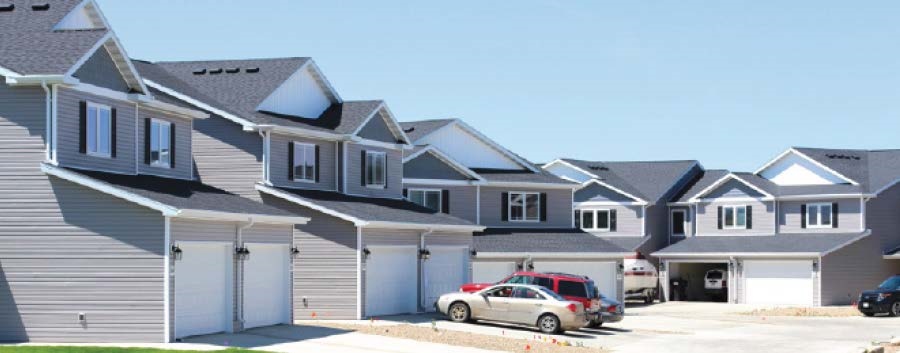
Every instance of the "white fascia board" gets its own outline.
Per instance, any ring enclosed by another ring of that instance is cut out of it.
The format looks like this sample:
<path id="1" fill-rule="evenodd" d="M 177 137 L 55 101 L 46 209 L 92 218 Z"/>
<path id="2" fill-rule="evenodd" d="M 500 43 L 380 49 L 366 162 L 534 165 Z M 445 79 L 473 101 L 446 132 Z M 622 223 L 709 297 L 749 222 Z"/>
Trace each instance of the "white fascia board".
<path id="1" fill-rule="evenodd" d="M 176 208 L 148 198 L 125 191 L 114 186 L 67 170 L 44 163 L 42 163 L 41 168 L 44 173 L 105 193 L 161 212 L 165 216 L 177 216 L 180 211 Z"/>
<path id="2" fill-rule="evenodd" d="M 537 167 L 513 153 L 507 149 L 481 133 L 460 119 L 454 119 L 452 123 L 448 124 L 432 133 L 446 128 L 455 124 L 467 131 L 477 138 L 481 140 L 517 163 L 529 170 L 536 173 L 541 170 Z"/>
<path id="3" fill-rule="evenodd" d="M 410 140 L 403 130 L 402 126 L 401 126 L 387 106 L 385 102 L 381 101 L 379 104 L 350 135 L 357 137 L 359 133 L 379 112 L 383 112 L 389 122 L 386 122 L 391 130 L 396 134 L 399 135 L 401 140 L 406 142 L 406 144 L 411 144 Z"/>
<path id="4" fill-rule="evenodd" d="M 451 157 L 445 154 L 433 146 L 428 146 L 404 158 L 401 162 L 405 163 L 414 159 L 425 153 L 430 153 L 434 156 L 463 174 L 480 181 L 485 180 L 481 176 L 469 168 L 456 161 Z"/>
<path id="5" fill-rule="evenodd" d="M 3 76 L 8 78 L 11 77 L 16 77 L 23 76 L 20 74 L 10 69 L 0 66 L 0 76 Z"/>
<path id="6" fill-rule="evenodd" d="M 579 189 L 583 188 L 592 183 L 594 183 L 614 191 L 620 194 L 630 198 L 644 205 L 648 204 L 648 202 L 639 197 L 633 195 L 613 186 L 598 179 L 591 179 L 580 185 Z"/>
<path id="7" fill-rule="evenodd" d="M 108 31 L 106 34 L 101 37 L 98 41 L 93 44 L 91 48 L 84 53 L 66 72 L 64 76 L 68 76 L 72 77 L 77 70 L 82 67 L 85 62 L 90 59 L 97 50 L 105 45 L 105 43 L 113 37 L 112 31 Z"/>
<path id="8" fill-rule="evenodd" d="M 525 258 L 568 259 L 622 259 L 626 256 L 633 255 L 633 252 L 620 252 L 584 253 L 548 252 L 477 252 L 476 259 L 521 259 Z"/>
<path id="9" fill-rule="evenodd" d="M 288 127 L 270 124 L 259 124 L 254 126 L 254 129 L 271 131 L 276 133 L 294 136 L 321 139 L 329 141 L 350 141 L 350 136 L 346 135 L 324 132 L 300 128 Z"/>
<path id="10" fill-rule="evenodd" d="M 566 161 L 561 158 L 557 158 L 541 167 L 546 170 L 546 169 L 555 164 L 561 164 L 587 175 L 594 179 L 600 178 L 595 174 L 590 172 L 572 164 Z"/>
<path id="11" fill-rule="evenodd" d="M 712 184 L 698 193 L 689 200 L 691 202 L 698 202 L 704 200 L 699 197 L 706 194 L 720 186 L 729 180 L 733 179 L 757 191 L 766 196 L 764 199 L 770 200 L 774 200 L 774 196 L 754 185 L 741 178 L 733 173 L 730 173 L 722 177 Z"/>
<path id="12" fill-rule="evenodd" d="M 110 53 L 120 57 L 120 58 L 125 64 L 134 82 L 143 93 L 147 94 L 148 92 L 147 88 L 144 83 L 140 75 L 137 70 L 134 66 L 130 58 L 121 42 L 115 33 L 110 28 L 111 39 L 115 45 L 119 53 Z"/>
<path id="13" fill-rule="evenodd" d="M 604 201 L 585 201 L 583 202 L 574 202 L 573 204 L 577 207 L 583 207 L 604 206 L 644 206 L 649 205 L 645 202 L 626 202 Z"/>
<path id="14" fill-rule="evenodd" d="M 352 223 L 357 227 L 368 226 L 370 222 L 321 206 L 309 201 L 296 196 L 265 185 L 258 184 L 254 187 L 259 191 L 314 210 L 332 216 L 345 220 Z"/>
<path id="15" fill-rule="evenodd" d="M 28 75 L 24 76 L 6 76 L 6 84 L 10 86 L 23 86 L 38 85 L 46 83 L 47 84 L 78 84 L 80 81 L 76 79 L 62 75 Z"/>
<path id="16" fill-rule="evenodd" d="M 298 216 L 282 216 L 238 213 L 223 212 L 206 210 L 182 209 L 175 217 L 183 218 L 226 221 L 243 222 L 274 224 L 295 224 L 300 225 L 307 224 L 311 218 Z"/>
<path id="17" fill-rule="evenodd" d="M 884 259 L 893 260 L 900 260 L 900 253 L 894 253 L 896 254 L 884 255 L 883 256 Z"/>
<path id="18" fill-rule="evenodd" d="M 654 257 L 672 260 L 676 258 L 681 258 L 694 259 L 699 258 L 722 259 L 724 260 L 732 257 L 749 258 L 817 258 L 823 254 L 816 252 L 728 252 L 706 253 L 657 253 L 659 252 L 650 254 Z"/>
<path id="19" fill-rule="evenodd" d="M 307 63 L 303 65 L 301 69 L 310 68 L 313 74 L 317 80 L 325 89 L 332 97 L 335 103 L 340 103 L 344 102 L 336 90 L 331 84 L 318 66 L 313 59 L 309 59 Z"/>
<path id="20" fill-rule="evenodd" d="M 874 197 L 874 194 L 810 194 L 808 195 L 798 195 L 780 196 L 775 198 L 776 200 L 783 201 L 809 200 L 826 199 L 838 199 L 849 198 L 853 199 Z"/>
<path id="21" fill-rule="evenodd" d="M 257 129 L 257 124 L 245 119 L 219 109 L 184 94 L 178 92 L 148 79 L 143 79 L 143 81 L 146 85 L 194 106 L 221 116 L 238 124 L 243 126 L 245 130 L 252 131 Z"/>
<path id="22" fill-rule="evenodd" d="M 146 94 L 147 90 L 145 86 L 120 42 L 112 30 L 108 30 L 108 32 L 102 37 L 80 58 L 71 66 L 65 74 L 65 76 L 74 77 L 75 72 L 83 66 L 97 51 L 106 46 L 107 42 L 111 41 L 115 48 L 115 52 L 108 51 L 114 62 L 125 80 L 128 81 L 130 87 L 135 88 Z M 124 73 L 116 61 L 117 58 L 125 64 Z"/>
<path id="23" fill-rule="evenodd" d="M 759 202 L 776 201 L 776 198 L 764 197 L 759 198 L 751 197 L 724 197 L 722 198 L 712 198 L 714 199 L 707 198 L 703 198 L 692 201 L 695 203 L 723 203 L 746 202 Z"/>
<path id="24" fill-rule="evenodd" d="M 396 150 L 400 149 L 404 149 L 408 145 L 397 143 L 391 143 L 380 141 L 363 138 L 356 135 L 350 134 L 352 135 L 347 135 L 343 138 L 357 144 L 369 146 Z"/>
<path id="25" fill-rule="evenodd" d="M 440 231 L 476 232 L 483 231 L 487 227 L 478 225 L 457 225 L 435 224 L 400 222 L 378 221 L 369 221 L 365 228 L 392 229 L 412 229 L 417 230 Z"/>
<path id="26" fill-rule="evenodd" d="M 493 181 L 487 180 L 481 184 L 485 186 L 500 187 L 519 187 L 523 188 L 544 189 L 567 189 L 574 190 L 579 188 L 579 184 L 559 184 L 549 183 L 527 182 L 515 182 Z"/>
<path id="27" fill-rule="evenodd" d="M 858 241 L 871 235 L 871 230 L 867 229 L 858 235 L 858 236 L 851 239 L 844 243 L 839 245 L 832 249 L 828 250 L 821 254 L 823 257 L 846 247 Z"/>
<path id="28" fill-rule="evenodd" d="M 402 181 L 403 185 L 410 184 L 423 185 L 446 186 L 472 186 L 484 184 L 478 181 L 457 180 L 441 179 L 427 179 L 407 178 L 403 178 Z"/>
<path id="29" fill-rule="evenodd" d="M 876 191 L 872 194 L 871 193 L 871 197 L 875 197 L 881 193 L 899 183 L 900 183 L 900 178 L 899 178 L 889 183 L 885 186 Z"/>
<path id="30" fill-rule="evenodd" d="M 157 100 L 144 95 L 138 95 L 137 100 L 145 107 L 163 111 L 175 114 L 192 119 L 205 119 L 209 118 L 209 114 L 203 111 L 185 108 L 175 105 Z"/>
<path id="31" fill-rule="evenodd" d="M 819 162 L 805 154 L 799 151 L 792 147 L 787 150 L 768 162 L 758 169 L 753 173 L 758 175 L 765 170 L 789 154 L 794 154 L 803 158 L 817 166 L 850 183 L 853 185 L 859 185 L 859 183 L 854 180 L 849 178 L 827 166 Z"/>

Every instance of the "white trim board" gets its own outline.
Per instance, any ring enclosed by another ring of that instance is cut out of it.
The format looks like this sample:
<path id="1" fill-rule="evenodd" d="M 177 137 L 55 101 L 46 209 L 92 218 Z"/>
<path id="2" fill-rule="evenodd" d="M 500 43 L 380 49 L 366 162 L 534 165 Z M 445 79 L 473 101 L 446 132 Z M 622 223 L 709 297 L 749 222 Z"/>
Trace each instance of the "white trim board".
<path id="1" fill-rule="evenodd" d="M 403 158 L 402 163 L 406 163 L 420 156 L 425 153 L 429 153 L 461 173 L 482 182 L 485 179 L 469 168 L 456 161 L 451 157 L 445 154 L 433 146 L 430 145 Z"/>
<path id="2" fill-rule="evenodd" d="M 601 186 L 611 190 L 615 192 L 630 198 L 634 200 L 638 203 L 642 205 L 647 205 L 648 203 L 647 201 L 641 198 L 624 191 L 609 184 L 598 179 L 592 179 L 583 183 L 579 186 L 579 190 L 584 188 L 593 183 Z"/>
<path id="3" fill-rule="evenodd" d="M 381 101 L 379 104 L 350 135 L 358 137 L 359 132 L 379 113 L 382 113 L 382 116 L 389 128 L 394 133 L 399 136 L 401 140 L 408 144 L 412 143 L 405 133 L 402 127 L 388 108 L 385 102 Z"/>
<path id="4" fill-rule="evenodd" d="M 775 199 L 775 197 L 769 193 L 762 189 L 748 182 L 734 173 L 729 173 L 719 179 L 718 180 L 689 199 L 689 202 L 697 202 L 708 199 L 701 199 L 700 197 L 714 190 L 729 180 L 735 180 L 747 186 L 766 196 L 759 199 L 766 201 L 770 201 Z"/>
<path id="5" fill-rule="evenodd" d="M 633 255 L 633 252 L 610 252 L 598 253 L 600 252 L 588 253 L 572 252 L 568 253 L 564 252 L 477 252 L 475 257 L 476 261 L 479 259 L 524 259 L 528 258 L 549 259 L 622 259 L 626 256 Z"/>
<path id="6" fill-rule="evenodd" d="M 859 183 L 848 177 L 819 162 L 805 154 L 797 150 L 793 147 L 791 147 L 774 158 L 755 171 L 754 174 L 758 175 L 785 157 L 790 154 L 794 154 L 808 161 L 834 175 L 854 185 L 859 185 Z"/>

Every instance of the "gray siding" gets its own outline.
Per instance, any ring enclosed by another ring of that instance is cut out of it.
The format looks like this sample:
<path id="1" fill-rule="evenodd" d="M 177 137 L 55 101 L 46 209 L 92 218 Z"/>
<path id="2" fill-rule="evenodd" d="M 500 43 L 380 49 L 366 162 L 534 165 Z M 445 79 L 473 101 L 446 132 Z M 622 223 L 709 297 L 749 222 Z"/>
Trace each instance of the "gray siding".
<path id="1" fill-rule="evenodd" d="M 431 246 L 462 246 L 471 247 L 473 243 L 473 237 L 471 233 L 453 233 L 435 232 L 437 233 L 430 234 L 425 237 L 425 243 L 426 247 Z"/>
<path id="2" fill-rule="evenodd" d="M 259 192 L 255 190 L 255 184 L 263 179 L 262 170 L 262 138 L 256 133 L 243 132 L 240 126 L 223 118 L 214 115 L 207 119 L 194 121 L 193 148 L 193 155 L 197 173 L 194 177 L 205 183 L 252 199 L 260 200 Z"/>
<path id="3" fill-rule="evenodd" d="M 403 188 L 410 189 L 418 188 L 425 189 L 437 189 L 448 190 L 449 194 L 449 205 L 450 210 L 449 214 L 469 221 L 475 223 L 477 222 L 476 201 L 477 203 L 477 187 L 472 185 L 462 186 L 441 186 L 427 185 L 405 184 Z"/>
<path id="4" fill-rule="evenodd" d="M 572 191 L 568 189 L 511 188 L 492 187 L 482 186 L 480 191 L 481 205 L 481 225 L 503 227 L 530 227 L 553 228 L 571 228 L 573 218 L 572 209 Z M 517 192 L 542 192 L 547 193 L 547 222 L 505 222 L 501 221 L 502 192 Z"/>
<path id="5" fill-rule="evenodd" d="M 260 243 L 283 244 L 292 244 L 293 240 L 293 226 L 289 225 L 263 224 L 255 224 L 255 225 L 242 231 L 242 240 L 246 243 Z"/>
<path id="6" fill-rule="evenodd" d="M 423 231 L 407 230 L 381 229 L 363 229 L 363 246 L 394 245 L 413 245 L 418 246 L 419 242 L 419 237 Z"/>
<path id="7" fill-rule="evenodd" d="M 873 235 L 879 238 L 881 249 L 885 251 L 896 249 L 900 244 L 900 183 L 898 183 L 868 201 L 865 207 L 866 217 L 866 227 L 873 230 Z M 898 266 L 900 266 L 900 260 L 894 260 Z M 900 269 L 896 272 L 900 274 Z"/>
<path id="8" fill-rule="evenodd" d="M 839 200 L 827 200 L 810 202 L 798 201 L 782 201 L 778 203 L 779 223 L 779 233 L 813 233 L 846 232 L 862 231 L 860 201 L 859 199 L 841 199 Z M 810 203 L 823 203 L 821 202 L 830 203 L 834 202 L 838 203 L 838 217 L 837 228 L 801 228 L 801 206 Z"/>
<path id="9" fill-rule="evenodd" d="M 652 237 L 636 250 L 644 254 L 650 254 L 669 245 L 669 217 L 668 208 L 664 203 L 648 206 L 645 212 L 646 226 L 645 233 Z"/>
<path id="10" fill-rule="evenodd" d="M 122 76 L 108 52 L 105 48 L 100 48 L 72 75 L 77 78 L 82 82 L 91 84 L 121 92 L 129 92 L 130 88 Z"/>
<path id="11" fill-rule="evenodd" d="M 59 92 L 57 112 L 58 116 L 58 160 L 61 166 L 134 174 L 136 170 L 134 149 L 135 143 L 135 104 L 128 102 L 123 102 L 78 91 L 60 87 Z M 115 142 L 117 147 L 117 158 L 110 158 L 91 156 L 79 152 L 80 110 L 79 101 L 88 101 L 109 106 L 117 110 L 117 137 Z"/>
<path id="12" fill-rule="evenodd" d="M 775 215 L 773 202 L 769 201 L 745 201 L 729 202 L 723 201 L 712 203 L 700 203 L 696 205 L 696 212 L 695 219 L 697 223 L 696 230 L 698 236 L 709 235 L 741 235 L 764 234 L 775 234 Z M 733 205 L 737 206 L 744 205 L 752 206 L 752 229 L 717 229 L 718 221 L 717 207 L 721 205 L 724 206 L 729 206 Z"/>
<path id="13" fill-rule="evenodd" d="M 887 277 L 900 272 L 900 261 L 883 259 L 878 237 L 870 236 L 822 258 L 821 270 L 822 280 L 821 305 L 845 305 L 855 301 L 861 291 L 873 289 Z"/>
<path id="14" fill-rule="evenodd" d="M 685 206 L 671 206 L 668 211 L 677 210 L 681 210 L 685 211 L 686 220 L 685 231 L 685 236 L 693 236 L 695 232 L 695 226 L 693 210 L 691 207 Z M 669 212 L 667 216 L 666 225 L 666 232 L 671 232 L 670 223 L 671 225 L 671 212 Z"/>
<path id="15" fill-rule="evenodd" d="M 377 112 L 365 126 L 364 125 L 357 135 L 360 137 L 372 140 L 390 143 L 397 143 L 399 139 L 394 134 L 389 128 L 381 112 Z"/>
<path id="16" fill-rule="evenodd" d="M 580 207 L 579 211 L 600 210 L 615 210 L 616 214 L 617 226 L 616 231 L 597 231 L 596 234 L 601 235 L 627 235 L 642 236 L 643 218 L 643 210 L 641 206 L 593 206 L 589 207 Z"/>
<path id="17" fill-rule="evenodd" d="M 735 180 L 730 180 L 703 196 L 703 198 L 708 198 L 739 197 L 763 197 L 764 195 L 742 183 Z"/>
<path id="18" fill-rule="evenodd" d="M 404 174 L 403 178 L 428 179 L 457 180 L 469 180 L 469 178 L 445 163 L 430 153 L 426 152 L 411 160 L 405 163 L 403 167 Z"/>
<path id="19" fill-rule="evenodd" d="M 575 192 L 575 202 L 598 201 L 623 202 L 633 202 L 634 200 L 628 197 L 601 185 L 593 183 L 581 189 L 580 189 Z"/>
<path id="20" fill-rule="evenodd" d="M 403 174 L 402 155 L 402 151 L 398 149 L 388 149 L 349 143 L 348 145 L 346 159 L 347 161 L 346 180 L 347 193 L 355 195 L 386 198 L 402 198 L 402 180 Z M 386 152 L 387 174 L 387 184 L 385 188 L 372 188 L 363 186 L 362 155 L 361 150 Z"/>
<path id="21" fill-rule="evenodd" d="M 0 86 L 0 142 L 0 265 L 0 341 L 74 342 L 121 341 L 157 342 L 163 340 L 163 217 L 158 213 L 59 179 L 48 177 L 40 171 L 40 164 L 44 159 L 45 94 L 40 88 L 12 88 Z M 87 325 L 82 326 L 75 318 L 78 312 L 87 313 Z"/>
<path id="22" fill-rule="evenodd" d="M 271 163 L 270 180 L 275 186 L 282 186 L 307 189 L 327 190 L 336 191 L 336 183 L 335 176 L 336 168 L 335 161 L 336 151 L 335 142 L 329 141 L 317 140 L 273 134 L 271 137 L 270 154 L 272 159 Z M 305 182 L 299 182 L 288 179 L 289 175 L 289 144 L 291 141 L 301 143 L 313 144 L 319 146 L 319 182 L 315 183 Z"/>
<path id="23" fill-rule="evenodd" d="M 141 107 L 138 111 L 138 141 L 137 145 L 138 165 L 138 169 L 141 174 L 148 174 L 171 178 L 190 179 L 193 167 L 192 148 L 192 121 L 175 115 L 161 112 Z M 151 119 L 149 118 L 162 120 L 170 122 L 175 129 L 175 164 L 174 168 L 151 166 L 145 159 L 145 151 L 146 147 L 145 142 L 145 119 Z"/>

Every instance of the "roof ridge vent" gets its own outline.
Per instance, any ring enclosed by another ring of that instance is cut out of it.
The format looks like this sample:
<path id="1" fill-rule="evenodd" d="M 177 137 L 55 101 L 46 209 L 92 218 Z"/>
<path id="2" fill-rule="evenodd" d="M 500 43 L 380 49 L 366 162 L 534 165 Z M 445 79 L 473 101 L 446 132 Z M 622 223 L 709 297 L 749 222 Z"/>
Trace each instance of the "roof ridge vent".
<path id="1" fill-rule="evenodd" d="M 600 165 L 592 165 L 588 167 L 592 170 L 603 171 L 608 171 L 609 169 L 608 167 Z"/>
<path id="2" fill-rule="evenodd" d="M 223 70 L 222 68 L 218 68 L 214 69 L 210 69 L 209 72 L 210 75 L 220 74 L 224 71 Z"/>
<path id="3" fill-rule="evenodd" d="M 15 7 L 15 4 L 9 3 L 0 3 L 0 12 L 10 12 L 14 11 Z"/>
<path id="4" fill-rule="evenodd" d="M 207 73 L 207 69 L 203 68 L 203 69 L 194 70 L 192 73 L 195 75 L 202 75 Z"/>
<path id="5" fill-rule="evenodd" d="M 48 11 L 50 8 L 50 4 L 48 3 L 37 3 L 32 5 L 31 7 L 33 11 Z"/>
<path id="6" fill-rule="evenodd" d="M 238 67 L 234 67 L 236 68 L 231 68 L 225 69 L 225 72 L 231 74 L 238 73 L 240 72 L 240 68 Z"/>
<path id="7" fill-rule="evenodd" d="M 830 159 L 836 159 L 855 160 L 861 160 L 861 157 L 855 155 L 835 154 L 826 154 L 826 157 Z"/>
<path id="8" fill-rule="evenodd" d="M 247 73 L 257 73 L 261 70 L 260 69 L 259 67 L 255 67 L 251 68 L 246 68 L 245 71 Z"/>
<path id="9" fill-rule="evenodd" d="M 411 128 L 404 129 L 403 132 L 406 133 L 410 133 L 414 131 L 415 131 L 415 127 L 409 127 Z"/>

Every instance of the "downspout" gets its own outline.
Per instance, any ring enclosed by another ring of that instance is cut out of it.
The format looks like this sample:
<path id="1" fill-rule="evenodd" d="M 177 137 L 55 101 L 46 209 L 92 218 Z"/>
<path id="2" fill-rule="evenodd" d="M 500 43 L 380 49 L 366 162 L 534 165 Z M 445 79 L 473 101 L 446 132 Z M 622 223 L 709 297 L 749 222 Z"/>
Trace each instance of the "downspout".
<path id="1" fill-rule="evenodd" d="M 164 260 L 163 273 L 164 278 L 163 281 L 163 306 L 164 338 L 163 342 L 167 343 L 171 343 L 172 331 L 170 305 L 172 299 L 171 296 L 171 260 L 170 256 L 171 252 L 171 217 L 167 216 L 164 216 L 164 237 L 163 260 Z"/>
<path id="2" fill-rule="evenodd" d="M 52 95 L 50 87 L 48 87 L 46 80 L 41 80 L 41 86 L 46 94 L 45 111 L 46 122 L 45 139 L 45 151 L 46 155 L 45 157 L 48 162 L 55 165 L 54 161 L 55 159 L 52 153 L 52 130 L 53 132 L 52 123 Z"/>
<path id="3" fill-rule="evenodd" d="M 139 115 L 139 103 L 135 103 L 135 116 L 134 137 L 135 135 L 134 141 L 135 145 L 134 152 L 135 174 L 139 174 L 140 163 L 139 158 L 141 147 L 139 141 L 140 137 L 139 136 L 139 127 L 140 122 Z M 191 169 L 193 173 L 193 168 L 191 168 Z M 174 141 L 170 143 L 174 143 Z"/>
<path id="4" fill-rule="evenodd" d="M 262 153 L 263 165 L 263 178 L 264 184 L 272 186 L 270 179 L 270 148 L 271 142 L 270 135 L 270 131 L 261 129 L 258 132 L 263 141 L 263 149 Z"/>
<path id="5" fill-rule="evenodd" d="M 235 279 L 239 289 L 236 292 L 237 311 L 235 314 L 238 327 L 236 331 L 243 331 L 245 322 L 243 313 L 244 311 L 244 285 L 243 281 L 244 275 L 244 261 L 237 259 L 236 251 L 234 255 L 237 261 L 235 261 Z M 244 246 L 243 241 L 243 231 L 252 227 L 255 223 L 254 218 L 250 217 L 246 223 L 237 227 L 236 230 L 236 238 L 235 249 Z"/>
<path id="6" fill-rule="evenodd" d="M 730 272 L 728 280 L 730 282 L 727 287 L 728 289 L 727 297 L 729 303 L 737 303 L 738 281 L 736 280 L 737 276 L 738 269 L 737 260 L 732 255 L 729 259 L 729 266 Z"/>
<path id="7" fill-rule="evenodd" d="M 420 234 L 419 251 L 417 252 L 418 262 L 418 274 L 419 278 L 418 303 L 419 303 L 418 308 L 420 312 L 424 312 L 426 309 L 424 301 L 425 299 L 425 292 L 426 288 L 424 268 L 426 260 L 422 259 L 421 254 L 420 256 L 422 250 L 426 249 L 425 237 L 433 233 L 433 229 L 428 229 Z"/>

